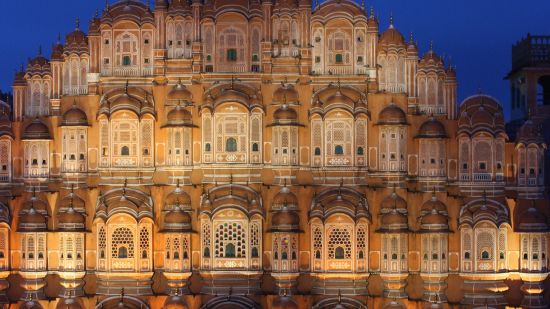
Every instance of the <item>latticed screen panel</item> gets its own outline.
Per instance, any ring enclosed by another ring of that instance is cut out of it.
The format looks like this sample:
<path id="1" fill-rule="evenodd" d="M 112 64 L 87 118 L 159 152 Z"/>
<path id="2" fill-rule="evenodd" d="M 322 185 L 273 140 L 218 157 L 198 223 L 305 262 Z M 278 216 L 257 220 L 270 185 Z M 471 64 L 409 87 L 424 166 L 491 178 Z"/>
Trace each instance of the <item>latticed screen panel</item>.
<path id="1" fill-rule="evenodd" d="M 123 227 L 117 227 L 113 232 L 111 238 L 111 258 L 134 258 L 134 237 L 133 232 L 129 228 Z"/>
<path id="2" fill-rule="evenodd" d="M 214 245 L 214 256 L 217 258 L 247 258 L 247 238 L 246 231 L 241 222 L 224 222 L 216 224 L 216 231 L 214 236 L 215 240 Z"/>
<path id="3" fill-rule="evenodd" d="M 352 234 L 349 228 L 343 227 L 335 227 L 328 230 L 328 237 L 329 237 L 327 245 L 328 257 L 330 259 L 352 259 Z"/>

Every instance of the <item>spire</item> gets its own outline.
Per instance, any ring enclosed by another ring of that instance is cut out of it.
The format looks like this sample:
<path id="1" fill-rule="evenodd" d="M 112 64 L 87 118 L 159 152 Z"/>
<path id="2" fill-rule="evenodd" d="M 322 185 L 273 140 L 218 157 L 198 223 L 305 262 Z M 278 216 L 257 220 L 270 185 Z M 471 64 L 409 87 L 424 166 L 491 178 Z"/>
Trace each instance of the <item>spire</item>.
<path id="1" fill-rule="evenodd" d="M 61 33 L 59 32 L 58 31 L 57 44 L 61 44 Z"/>
<path id="2" fill-rule="evenodd" d="M 38 54 L 40 57 L 42 54 L 42 47 L 43 46 L 39 45 Z"/>
<path id="3" fill-rule="evenodd" d="M 80 30 L 80 21 L 78 17 L 77 17 L 75 21 L 75 30 L 78 30 L 76 31 Z"/>
<path id="4" fill-rule="evenodd" d="M 394 23 L 393 12 L 391 12 L 390 15 L 390 21 L 389 28 L 392 29 L 394 28 Z"/>
<path id="5" fill-rule="evenodd" d="M 410 33 L 409 42 L 410 45 L 414 44 L 414 38 L 412 30 Z"/>
<path id="6" fill-rule="evenodd" d="M 429 51 L 433 53 L 433 40 L 431 40 L 430 43 L 430 47 Z"/>
<path id="7" fill-rule="evenodd" d="M 373 18 L 375 17 L 374 13 L 375 14 L 374 8 L 372 5 L 370 8 L 370 16 L 368 17 Z"/>

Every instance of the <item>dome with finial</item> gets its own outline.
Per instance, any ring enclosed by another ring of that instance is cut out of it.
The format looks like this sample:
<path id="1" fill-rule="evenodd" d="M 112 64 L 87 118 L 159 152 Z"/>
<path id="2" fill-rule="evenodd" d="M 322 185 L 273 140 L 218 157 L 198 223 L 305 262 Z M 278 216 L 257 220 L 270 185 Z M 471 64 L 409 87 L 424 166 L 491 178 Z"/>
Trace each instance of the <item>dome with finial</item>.
<path id="1" fill-rule="evenodd" d="M 300 220 L 299 216 L 297 212 L 298 208 L 298 200 L 295 194 L 290 191 L 290 188 L 285 185 L 275 196 L 273 200 L 272 207 L 273 216 L 271 222 L 272 220 L 272 231 L 293 231 L 295 232 L 300 230 Z"/>
<path id="2" fill-rule="evenodd" d="M 181 80 L 179 80 L 177 84 L 173 86 L 173 87 L 170 91 L 167 96 L 167 100 L 169 101 L 176 102 L 181 102 L 187 105 L 188 104 L 192 104 L 192 93 L 188 90 L 186 86 L 182 84 Z"/>
<path id="3" fill-rule="evenodd" d="M 20 68 L 20 69 L 15 72 L 13 86 L 26 86 L 27 84 L 25 77 L 26 72 L 22 64 Z"/>
<path id="4" fill-rule="evenodd" d="M 189 213 L 192 209 L 191 203 L 191 199 L 188 193 L 181 188 L 178 181 L 175 189 L 167 195 L 163 210 L 166 214 L 164 218 L 163 231 L 166 232 L 188 232 L 192 230 L 191 223 L 191 217 Z"/>
<path id="5" fill-rule="evenodd" d="M 550 226 L 547 218 L 542 212 L 537 209 L 537 200 L 532 200 L 520 199 L 518 203 L 517 207 L 525 209 L 518 217 L 518 222 L 516 226 L 516 231 L 526 233 L 543 233 L 550 232 Z"/>
<path id="6" fill-rule="evenodd" d="M 101 17 L 101 23 L 104 24 L 114 25 L 117 22 L 123 20 L 127 21 L 129 20 L 134 22 L 138 25 L 142 25 L 148 23 L 153 25 L 155 24 L 153 12 L 152 12 L 148 2 L 146 4 L 141 1 L 137 0 L 125 0 L 123 1 L 119 1 L 112 5 L 107 4 L 105 8 Z"/>
<path id="7" fill-rule="evenodd" d="M 447 208 L 444 203 L 439 200 L 436 196 L 434 191 L 431 198 L 424 203 L 421 208 L 420 225 L 420 231 L 424 233 L 437 232 L 449 232 L 448 215 Z"/>
<path id="8" fill-rule="evenodd" d="M 402 303 L 395 301 L 397 300 L 393 300 L 391 301 L 390 301 L 383 306 L 383 309 L 406 309 L 404 305 Z"/>
<path id="9" fill-rule="evenodd" d="M 295 301 L 289 296 L 285 294 L 284 295 L 280 295 L 275 298 L 272 303 L 272 309 L 298 309 L 299 307 Z"/>
<path id="10" fill-rule="evenodd" d="M 516 142 L 519 144 L 528 145 L 532 144 L 541 145 L 545 145 L 545 141 L 542 132 L 541 124 L 536 123 L 531 119 L 527 119 L 524 123 L 520 128 L 518 133 L 516 137 Z"/>
<path id="11" fill-rule="evenodd" d="M 275 111 L 273 115 L 274 120 L 272 125 L 296 124 L 298 124 L 297 122 L 298 118 L 298 114 L 295 109 L 291 107 L 287 104 L 283 104 L 278 108 Z"/>
<path id="12" fill-rule="evenodd" d="M 30 299 L 25 301 L 24 302 L 19 308 L 22 309 L 43 309 L 43 308 L 37 301 Z"/>
<path id="13" fill-rule="evenodd" d="M 444 68 L 443 60 L 436 54 L 433 48 L 433 42 L 430 42 L 430 47 L 429 51 L 424 54 L 419 63 L 419 68 L 425 69 L 426 68 L 431 67 L 435 67 L 440 69 L 443 70 Z"/>
<path id="14" fill-rule="evenodd" d="M 459 127 L 458 132 L 461 133 L 473 134 L 479 131 L 487 131 L 493 134 L 504 133 L 505 131 L 504 125 L 505 123 L 502 108 L 496 99 L 484 94 L 477 94 L 464 100 L 460 107 Z"/>
<path id="15" fill-rule="evenodd" d="M 30 124 L 26 126 L 23 132 L 22 136 L 22 140 L 50 140 L 52 139 L 48 128 L 39 118 L 35 118 Z"/>
<path id="16" fill-rule="evenodd" d="M 394 187 L 394 191 L 388 196 L 384 198 L 380 206 L 380 220 L 381 224 L 379 230 L 379 231 L 408 232 L 408 217 L 407 202 L 397 194 Z"/>
<path id="17" fill-rule="evenodd" d="M 382 125 L 403 125 L 407 124 L 407 118 L 405 112 L 395 103 L 392 102 L 387 106 L 379 113 L 378 120 L 377 124 Z"/>
<path id="18" fill-rule="evenodd" d="M 29 60 L 27 67 L 26 73 L 32 76 L 33 75 L 38 75 L 42 76 L 47 75 L 51 75 L 51 70 L 50 61 L 42 55 L 42 47 L 40 46 L 38 51 L 38 55 L 35 57 Z"/>
<path id="19" fill-rule="evenodd" d="M 194 127 L 192 120 L 192 114 L 184 107 L 179 103 L 178 103 L 175 108 L 169 111 L 167 115 L 167 123 L 162 127 Z"/>
<path id="20" fill-rule="evenodd" d="M 168 15 L 170 16 L 183 15 L 191 15 L 191 4 L 189 0 L 172 0 L 169 4 L 168 11 Z"/>
<path id="21" fill-rule="evenodd" d="M 80 22 L 77 17 L 75 24 L 75 30 L 66 35 L 64 50 L 65 55 L 75 54 L 80 55 L 85 54 L 89 54 L 88 39 L 87 35 L 82 31 L 80 29 Z"/>
<path id="22" fill-rule="evenodd" d="M 81 109 L 77 106 L 76 101 L 75 101 L 70 109 L 69 109 L 64 113 L 62 117 L 61 126 L 89 126 L 86 113 Z"/>
<path id="23" fill-rule="evenodd" d="M 387 47 L 405 47 L 405 40 L 403 36 L 395 27 L 393 21 L 393 16 L 390 16 L 390 24 L 387 30 L 384 31 L 380 36 L 379 42 L 380 46 L 384 48 Z"/>
<path id="24" fill-rule="evenodd" d="M 52 49 L 51 58 L 52 61 L 62 61 L 64 60 L 63 55 L 64 47 L 61 41 L 60 37 L 59 36 L 57 42 L 53 45 Z"/>
<path id="25" fill-rule="evenodd" d="M 272 101 L 273 104 L 299 104 L 299 96 L 298 92 L 293 85 L 288 83 L 286 82 L 281 82 L 281 86 L 277 88 L 273 94 Z"/>
<path id="26" fill-rule="evenodd" d="M 47 224 L 48 208 L 48 203 L 42 200 L 37 197 L 35 192 L 33 191 L 32 195 L 23 205 L 21 209 L 18 214 L 19 219 L 17 231 L 22 232 L 34 232 L 47 231 L 48 227 Z"/>
<path id="27" fill-rule="evenodd" d="M 64 231 L 84 231 L 86 227 L 85 222 L 86 210 L 85 201 L 81 198 L 74 192 L 74 188 L 71 188 L 71 191 L 65 196 L 61 199 L 59 203 L 57 217 L 59 230 Z"/>
<path id="28" fill-rule="evenodd" d="M 432 116 L 427 120 L 420 126 L 418 134 L 417 133 L 416 138 L 448 138 L 444 125 L 438 120 Z"/>
<path id="29" fill-rule="evenodd" d="M 172 295 L 168 297 L 167 298 L 162 308 L 163 309 L 188 309 L 189 307 L 187 303 L 182 295 Z"/>
<path id="30" fill-rule="evenodd" d="M 56 309 L 82 309 L 84 308 L 78 299 L 70 297 L 71 298 L 62 298 L 58 303 L 56 307 Z"/>

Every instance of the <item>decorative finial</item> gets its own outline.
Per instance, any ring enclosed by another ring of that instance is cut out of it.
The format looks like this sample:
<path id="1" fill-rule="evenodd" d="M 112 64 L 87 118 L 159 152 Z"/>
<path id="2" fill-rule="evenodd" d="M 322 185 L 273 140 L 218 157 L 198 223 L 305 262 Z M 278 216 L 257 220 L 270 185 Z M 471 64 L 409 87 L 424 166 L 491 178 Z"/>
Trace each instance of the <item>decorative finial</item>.
<path id="1" fill-rule="evenodd" d="M 61 42 L 61 34 L 62 33 L 58 32 L 57 43 L 60 44 Z"/>
<path id="2" fill-rule="evenodd" d="M 375 6 L 371 6 L 370 9 L 370 18 L 374 18 L 375 17 L 374 12 L 375 14 L 374 7 Z"/>
<path id="3" fill-rule="evenodd" d="M 433 52 L 433 40 L 431 40 L 430 43 L 430 52 Z"/>
<path id="4" fill-rule="evenodd" d="M 105 0 L 105 10 L 108 10 L 109 8 L 109 4 L 108 0 Z"/>
<path id="5" fill-rule="evenodd" d="M 75 30 L 79 30 L 80 25 L 80 21 L 78 17 L 77 17 L 75 21 Z"/>
<path id="6" fill-rule="evenodd" d="M 364 11 L 365 9 L 365 2 L 366 1 L 362 0 L 361 6 Z"/>
<path id="7" fill-rule="evenodd" d="M 388 27 L 393 28 L 394 28 L 394 24 L 393 13 L 394 12 L 390 13 L 390 26 Z"/>
<path id="8" fill-rule="evenodd" d="M 414 42 L 414 38 L 413 33 L 411 30 L 409 40 L 409 44 L 413 44 Z"/>
<path id="9" fill-rule="evenodd" d="M 99 11 L 96 7 L 94 18 L 98 18 L 99 16 Z"/>
<path id="10" fill-rule="evenodd" d="M 39 45 L 38 54 L 40 57 L 42 54 L 42 47 L 43 46 Z"/>

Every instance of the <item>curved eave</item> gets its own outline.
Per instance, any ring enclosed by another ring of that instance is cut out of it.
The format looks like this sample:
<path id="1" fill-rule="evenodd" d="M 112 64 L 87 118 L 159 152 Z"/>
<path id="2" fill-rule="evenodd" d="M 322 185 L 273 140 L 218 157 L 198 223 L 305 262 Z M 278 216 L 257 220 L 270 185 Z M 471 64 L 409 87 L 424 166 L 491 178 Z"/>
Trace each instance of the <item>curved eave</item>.
<path id="1" fill-rule="evenodd" d="M 183 124 L 172 124 L 168 123 L 163 125 L 162 124 L 161 128 L 176 128 L 180 127 L 195 128 L 200 128 L 196 125 L 191 123 L 192 124 L 181 123 Z"/>

